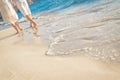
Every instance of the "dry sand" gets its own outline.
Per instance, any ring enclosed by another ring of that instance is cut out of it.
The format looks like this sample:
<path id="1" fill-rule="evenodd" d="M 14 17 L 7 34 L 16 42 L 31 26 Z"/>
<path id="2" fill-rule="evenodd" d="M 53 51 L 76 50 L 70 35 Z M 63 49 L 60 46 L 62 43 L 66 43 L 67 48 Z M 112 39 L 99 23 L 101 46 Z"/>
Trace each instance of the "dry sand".
<path id="1" fill-rule="evenodd" d="M 46 52 L 48 47 L 47 46 L 42 40 L 36 38 L 32 41 L 28 43 L 23 40 L 22 39 L 19 35 L 15 35 L 14 32 L 13 28 L 9 28 L 11 29 L 8 29 L 0 31 L 0 80 L 120 80 L 120 65 L 116 63 L 105 63 L 98 61 L 93 60 L 88 58 L 89 57 L 77 56 L 59 56 L 61 57 L 55 56 L 46 56 L 45 53 Z"/>

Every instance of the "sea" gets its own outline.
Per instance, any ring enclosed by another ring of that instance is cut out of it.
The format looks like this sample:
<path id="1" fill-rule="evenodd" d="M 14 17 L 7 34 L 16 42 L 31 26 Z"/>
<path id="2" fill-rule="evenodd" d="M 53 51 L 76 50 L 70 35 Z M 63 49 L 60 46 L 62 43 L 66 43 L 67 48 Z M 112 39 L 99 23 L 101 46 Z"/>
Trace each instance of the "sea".
<path id="1" fill-rule="evenodd" d="M 32 10 L 32 15 L 35 16 L 34 19 L 39 22 L 38 23 L 40 27 L 39 29 L 40 33 L 40 37 L 44 40 L 46 40 L 46 42 L 49 46 L 48 51 L 44 54 L 54 56 L 79 56 L 83 55 L 88 56 L 94 59 L 103 61 L 108 62 L 120 62 L 120 0 L 33 0 L 34 4 L 30 5 L 31 12 Z M 18 11 L 19 19 L 23 18 L 22 14 Z M 0 30 L 7 29 L 0 26 Z"/>

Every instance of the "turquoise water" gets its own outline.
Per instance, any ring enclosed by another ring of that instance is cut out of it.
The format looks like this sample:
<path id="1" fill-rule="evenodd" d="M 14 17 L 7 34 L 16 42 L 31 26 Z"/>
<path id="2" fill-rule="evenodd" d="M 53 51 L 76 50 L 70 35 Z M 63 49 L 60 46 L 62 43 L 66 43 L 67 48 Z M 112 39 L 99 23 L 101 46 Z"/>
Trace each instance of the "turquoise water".
<path id="1" fill-rule="evenodd" d="M 89 4 L 89 3 L 97 1 L 98 0 L 33 0 L 34 4 L 30 5 L 30 9 L 31 9 L 33 15 L 41 13 L 47 11 L 54 11 L 63 9 L 67 8 L 71 6 L 78 5 Z M 22 15 L 19 11 L 18 14 L 20 19 L 22 16 Z"/>
<path id="2" fill-rule="evenodd" d="M 30 6 L 30 10 L 31 8 L 32 15 L 34 15 L 45 12 L 50 11 L 58 11 L 59 10 L 69 8 L 67 7 L 78 5 L 78 6 L 87 4 L 92 3 L 98 0 L 33 0 L 33 4 L 31 5 Z M 22 18 L 23 17 L 21 13 L 19 11 L 18 14 L 19 18 Z"/>

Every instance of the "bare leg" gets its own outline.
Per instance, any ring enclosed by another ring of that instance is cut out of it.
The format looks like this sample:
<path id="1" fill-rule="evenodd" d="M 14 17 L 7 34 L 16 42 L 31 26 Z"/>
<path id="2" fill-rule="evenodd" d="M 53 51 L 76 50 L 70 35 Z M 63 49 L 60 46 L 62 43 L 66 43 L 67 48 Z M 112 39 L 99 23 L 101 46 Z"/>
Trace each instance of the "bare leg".
<path id="1" fill-rule="evenodd" d="M 15 24 L 19 29 L 21 32 L 23 30 L 19 25 L 18 21 L 16 21 Z"/>
<path id="2" fill-rule="evenodd" d="M 19 32 L 19 30 L 18 30 L 16 25 L 12 23 L 11 25 L 13 26 L 16 31 L 16 34 L 20 33 Z"/>
<path id="3" fill-rule="evenodd" d="M 26 18 L 30 21 L 30 25 L 34 31 L 35 28 L 36 32 L 38 30 L 37 25 L 32 19 L 31 15 L 26 15 Z"/>

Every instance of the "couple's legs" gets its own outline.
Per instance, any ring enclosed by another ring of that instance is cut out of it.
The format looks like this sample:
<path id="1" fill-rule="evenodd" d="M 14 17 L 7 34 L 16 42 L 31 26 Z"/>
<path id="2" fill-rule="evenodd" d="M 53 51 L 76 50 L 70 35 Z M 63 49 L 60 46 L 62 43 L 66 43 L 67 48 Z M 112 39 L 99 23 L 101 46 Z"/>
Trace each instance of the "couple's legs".
<path id="1" fill-rule="evenodd" d="M 30 27 L 32 28 L 35 33 L 36 35 L 38 31 L 37 25 L 32 19 L 31 15 L 26 15 L 26 17 L 30 22 Z M 19 32 L 23 30 L 19 25 L 18 21 L 17 20 L 16 22 L 12 23 L 12 25 L 16 31 L 16 34 L 21 33 Z"/>
<path id="2" fill-rule="evenodd" d="M 10 24 L 14 27 L 15 31 L 16 29 L 16 34 L 21 33 L 19 32 L 23 30 L 19 25 L 18 21 L 15 22 Z"/>
<path id="3" fill-rule="evenodd" d="M 37 25 L 33 20 L 31 14 L 31 10 L 30 12 L 29 6 L 27 2 L 27 0 L 25 0 L 21 1 L 23 0 L 19 1 L 16 0 L 16 3 L 17 7 L 19 10 L 27 19 L 28 20 L 30 21 L 30 26 L 36 34 L 38 30 Z"/>

